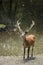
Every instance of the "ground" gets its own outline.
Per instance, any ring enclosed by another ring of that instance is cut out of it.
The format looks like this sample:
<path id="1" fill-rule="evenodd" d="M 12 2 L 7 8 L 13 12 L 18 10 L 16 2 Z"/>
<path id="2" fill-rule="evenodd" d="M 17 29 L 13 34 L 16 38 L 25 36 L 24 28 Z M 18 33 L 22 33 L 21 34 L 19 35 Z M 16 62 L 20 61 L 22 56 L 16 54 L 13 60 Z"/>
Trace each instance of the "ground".
<path id="1" fill-rule="evenodd" d="M 32 59 L 31 57 L 28 61 L 26 58 L 24 61 L 22 55 L 23 57 L 23 47 L 22 42 L 23 44 L 22 40 L 23 41 L 20 37 L 19 39 L 19 36 L 16 35 L 12 32 L 10 32 L 6 33 L 8 32 L 3 33 L 5 32 L 0 32 L 0 65 L 43 65 L 43 34 L 36 34 L 36 40 L 34 48 L 34 55 L 35 55 Z M 31 52 L 31 49 L 30 50 Z M 19 52 L 18 53 L 18 51 L 19 51 Z M 30 54 L 31 54 L 31 53 L 30 52 Z M 12 55 L 12 56 L 11 57 L 11 55 Z"/>
<path id="2" fill-rule="evenodd" d="M 19 56 L 0 56 L 0 65 L 43 65 L 43 55 L 42 54 L 40 55 L 36 55 L 35 57 L 31 58 L 28 60 L 26 58 L 24 61 L 22 56 L 17 57 Z"/>

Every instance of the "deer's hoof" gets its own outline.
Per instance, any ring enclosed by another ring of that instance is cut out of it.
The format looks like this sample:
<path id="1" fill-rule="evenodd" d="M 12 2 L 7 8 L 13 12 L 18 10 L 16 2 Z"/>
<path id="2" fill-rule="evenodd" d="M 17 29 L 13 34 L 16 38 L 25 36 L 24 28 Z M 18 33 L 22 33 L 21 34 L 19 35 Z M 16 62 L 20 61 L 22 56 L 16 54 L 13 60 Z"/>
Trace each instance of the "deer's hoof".
<path id="1" fill-rule="evenodd" d="M 25 60 L 25 57 L 23 57 L 23 60 Z"/>

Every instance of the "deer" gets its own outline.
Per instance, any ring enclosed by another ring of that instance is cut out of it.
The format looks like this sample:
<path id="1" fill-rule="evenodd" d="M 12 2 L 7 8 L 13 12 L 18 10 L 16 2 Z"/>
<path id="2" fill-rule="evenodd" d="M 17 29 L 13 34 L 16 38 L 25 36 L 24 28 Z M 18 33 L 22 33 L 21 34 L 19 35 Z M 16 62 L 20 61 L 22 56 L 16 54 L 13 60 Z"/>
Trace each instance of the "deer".
<path id="1" fill-rule="evenodd" d="M 30 26 L 29 30 L 25 31 L 25 32 L 21 29 L 19 19 L 17 22 L 17 25 L 16 25 L 20 33 L 23 40 L 23 46 L 24 50 L 23 59 L 25 59 L 26 47 L 27 49 L 27 59 L 29 59 L 30 47 L 32 47 L 31 57 L 33 57 L 33 53 L 35 40 L 36 39 L 35 35 L 31 34 L 29 35 L 28 33 L 32 28 L 35 24 L 35 22 L 33 20 L 32 23 Z"/>

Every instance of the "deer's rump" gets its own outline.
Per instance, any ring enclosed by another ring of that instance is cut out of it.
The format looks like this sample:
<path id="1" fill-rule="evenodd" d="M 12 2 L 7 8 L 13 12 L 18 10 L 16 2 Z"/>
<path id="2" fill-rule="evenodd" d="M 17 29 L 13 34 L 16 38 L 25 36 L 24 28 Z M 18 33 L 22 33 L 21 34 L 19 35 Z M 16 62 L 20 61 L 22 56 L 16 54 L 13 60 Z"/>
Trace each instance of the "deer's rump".
<path id="1" fill-rule="evenodd" d="M 26 36 L 24 42 L 26 43 L 22 44 L 26 47 L 28 47 L 34 45 L 35 39 L 35 35 L 30 35 Z"/>

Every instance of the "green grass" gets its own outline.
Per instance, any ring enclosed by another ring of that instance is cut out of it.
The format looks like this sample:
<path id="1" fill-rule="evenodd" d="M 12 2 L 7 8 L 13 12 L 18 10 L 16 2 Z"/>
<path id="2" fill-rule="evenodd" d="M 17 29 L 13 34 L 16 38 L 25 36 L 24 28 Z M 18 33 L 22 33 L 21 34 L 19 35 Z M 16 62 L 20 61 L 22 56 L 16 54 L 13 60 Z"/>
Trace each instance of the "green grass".
<path id="1" fill-rule="evenodd" d="M 35 54 L 42 54 L 43 52 L 43 34 L 39 34 L 37 37 L 35 44 Z"/>
<path id="2" fill-rule="evenodd" d="M 6 26 L 7 25 L 1 24 L 0 23 L 0 28 L 5 28 Z"/>
<path id="3" fill-rule="evenodd" d="M 16 34 L 13 33 L 15 32 L 0 32 L 0 56 L 4 55 L 4 56 L 17 55 L 15 56 L 23 55 L 23 47 L 22 43 L 23 43 L 22 39 Z M 43 52 L 43 34 L 41 35 L 42 34 L 36 36 L 36 40 L 34 50 L 34 54 L 42 54 Z"/>

